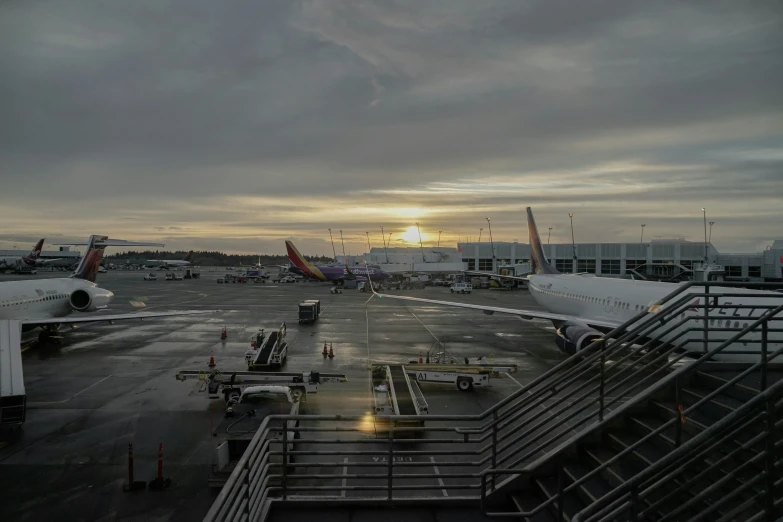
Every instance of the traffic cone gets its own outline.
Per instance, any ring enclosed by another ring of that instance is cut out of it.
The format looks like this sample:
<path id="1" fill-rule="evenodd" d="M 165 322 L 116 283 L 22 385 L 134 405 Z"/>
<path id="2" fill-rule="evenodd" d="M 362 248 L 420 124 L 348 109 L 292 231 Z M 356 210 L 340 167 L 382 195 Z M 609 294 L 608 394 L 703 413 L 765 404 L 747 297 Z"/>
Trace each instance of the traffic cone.
<path id="1" fill-rule="evenodd" d="M 227 333 L 225 325 L 222 330 L 220 338 L 222 339 L 220 340 L 226 340 L 227 338 Z"/>
<path id="2" fill-rule="evenodd" d="M 423 356 L 422 358 L 421 353 L 419 359 L 419 364 L 423 364 Z"/>
<path id="3" fill-rule="evenodd" d="M 333 349 L 331 345 L 330 343 L 330 345 L 328 355 L 329 359 L 334 358 L 334 354 Z"/>
<path id="4" fill-rule="evenodd" d="M 327 344 L 325 341 L 323 348 L 322 354 L 325 358 L 328 355 Z"/>
<path id="5" fill-rule="evenodd" d="M 213 353 L 211 353 L 210 360 L 208 365 L 210 368 L 214 368 L 216 365 L 215 359 Z"/>

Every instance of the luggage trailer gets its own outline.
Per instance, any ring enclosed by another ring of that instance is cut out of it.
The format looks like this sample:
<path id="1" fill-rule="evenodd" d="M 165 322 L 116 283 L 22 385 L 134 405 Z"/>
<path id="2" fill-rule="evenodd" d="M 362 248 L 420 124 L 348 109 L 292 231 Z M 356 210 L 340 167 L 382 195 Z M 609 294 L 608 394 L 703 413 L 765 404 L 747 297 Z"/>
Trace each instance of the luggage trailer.
<path id="1" fill-rule="evenodd" d="M 413 415 L 420 416 L 421 420 L 392 421 L 376 418 L 376 433 L 388 432 L 389 426 L 411 428 L 424 427 L 424 416 L 429 413 L 427 402 L 419 386 L 420 382 L 426 382 L 455 385 L 457 389 L 464 392 L 472 390 L 476 387 L 487 387 L 491 378 L 499 377 L 504 373 L 515 373 L 518 369 L 516 365 L 452 365 L 410 364 L 408 365 L 380 365 L 372 368 L 372 375 L 374 406 L 374 415 L 383 417 L 397 415 Z M 409 434 L 416 435 L 413 430 Z"/>

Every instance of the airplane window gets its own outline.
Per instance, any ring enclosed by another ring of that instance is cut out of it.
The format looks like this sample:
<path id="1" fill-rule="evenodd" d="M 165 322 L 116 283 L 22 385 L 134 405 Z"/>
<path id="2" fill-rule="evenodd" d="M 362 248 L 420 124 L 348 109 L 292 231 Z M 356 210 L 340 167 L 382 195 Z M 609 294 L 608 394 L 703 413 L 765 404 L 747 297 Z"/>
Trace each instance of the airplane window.
<path id="1" fill-rule="evenodd" d="M 739 324 L 740 323 L 736 322 L 735 321 L 734 328 L 739 328 Z"/>
<path id="2" fill-rule="evenodd" d="M 728 328 L 730 327 L 730 320 L 726 320 L 725 323 L 725 327 Z"/>

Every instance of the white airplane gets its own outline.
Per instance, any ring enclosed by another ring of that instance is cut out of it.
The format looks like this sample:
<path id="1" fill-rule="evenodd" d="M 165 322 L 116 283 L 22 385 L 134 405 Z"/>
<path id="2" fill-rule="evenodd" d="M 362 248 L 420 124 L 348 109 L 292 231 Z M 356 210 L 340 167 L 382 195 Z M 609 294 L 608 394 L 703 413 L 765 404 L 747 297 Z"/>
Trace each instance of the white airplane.
<path id="1" fill-rule="evenodd" d="M 181 260 L 147 260 L 146 263 L 148 265 L 158 265 L 159 267 L 164 269 L 170 267 L 185 266 L 189 266 L 193 255 L 193 251 L 191 251 Z"/>
<path id="2" fill-rule="evenodd" d="M 674 291 L 676 287 L 669 283 L 598 277 L 592 274 L 561 274 L 546 260 L 531 209 L 527 207 L 527 212 L 534 273 L 528 277 L 528 287 L 532 296 L 544 310 L 525 310 L 375 293 L 379 297 L 478 310 L 491 314 L 496 312 L 517 315 L 527 319 L 549 319 L 557 329 L 554 343 L 567 354 L 574 354 L 623 324 Z M 710 293 L 749 294 L 754 296 L 722 298 L 720 304 L 737 308 L 721 308 L 710 320 L 710 326 L 716 328 L 743 327 L 762 316 L 768 306 L 780 306 L 783 302 L 783 293 L 725 287 L 710 287 Z M 649 334 L 652 339 L 660 332 L 662 342 L 689 339 L 683 350 L 703 354 L 703 331 L 685 331 L 689 328 L 701 327 L 699 320 L 703 314 L 704 297 L 694 296 L 687 311 L 680 318 L 690 317 L 694 319 L 668 333 L 662 331 L 673 326 L 668 324 Z M 759 361 L 761 334 L 751 333 L 724 349 L 714 359 L 739 361 Z M 713 349 L 738 332 L 716 332 L 711 330 L 708 348 Z M 783 336 L 778 332 L 769 332 L 768 352 L 772 353 L 783 346 Z M 693 286 L 686 293 L 704 293 L 704 287 Z M 666 305 L 654 311 L 661 314 Z"/>
<path id="3" fill-rule="evenodd" d="M 0 270 L 17 269 L 24 267 L 29 267 L 44 266 L 57 261 L 61 259 L 39 259 L 44 242 L 44 238 L 41 238 L 27 256 L 0 257 Z"/>
<path id="4" fill-rule="evenodd" d="M 152 318 L 213 313 L 215 312 L 198 310 L 169 312 L 152 312 L 113 314 L 88 313 L 106 309 L 114 295 L 111 291 L 98 287 L 95 281 L 104 251 L 107 246 L 136 246 L 149 244 L 110 239 L 105 236 L 90 236 L 86 251 L 74 273 L 69 278 L 54 278 L 19 281 L 0 282 L 0 319 L 12 319 L 21 321 L 23 330 L 28 331 L 39 327 L 43 330 L 38 339 L 44 343 L 62 324 L 73 325 L 94 322 Z M 84 312 L 84 314 L 71 315 L 75 312 Z"/>

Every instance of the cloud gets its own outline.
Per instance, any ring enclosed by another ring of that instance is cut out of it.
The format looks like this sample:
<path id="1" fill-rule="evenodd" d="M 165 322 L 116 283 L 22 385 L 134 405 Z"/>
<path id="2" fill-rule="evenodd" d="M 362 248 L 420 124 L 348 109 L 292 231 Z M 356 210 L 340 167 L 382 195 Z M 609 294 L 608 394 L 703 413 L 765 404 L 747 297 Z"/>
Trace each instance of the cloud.
<path id="1" fill-rule="evenodd" d="M 687 209 L 709 208 L 717 221 L 715 239 L 721 249 L 757 249 L 778 235 L 773 198 L 780 193 L 783 123 L 781 13 L 771 1 L 747 5 L 658 2 L 644 4 L 606 0 L 583 5 L 564 1 L 298 2 L 269 3 L 240 0 L 228 7 L 204 0 L 93 3 L 75 0 L 64 4 L 11 3 L 0 19 L 0 67 L 5 72 L 0 94 L 0 166 L 5 228 L 23 236 L 62 234 L 80 236 L 99 231 L 133 239 L 171 238 L 166 247 L 248 251 L 262 247 L 282 251 L 282 237 L 295 237 L 313 253 L 330 253 L 327 227 L 350 234 L 352 249 L 360 249 L 364 232 L 385 225 L 400 233 L 417 220 L 447 232 L 450 242 L 474 234 L 489 213 L 499 236 L 525 240 L 523 210 L 529 204 L 544 218 L 559 223 L 568 208 L 592 217 L 579 222 L 583 236 L 600 242 L 635 236 L 639 218 L 666 234 L 698 228 Z M 757 215 L 756 223 L 744 229 L 746 215 Z"/>

